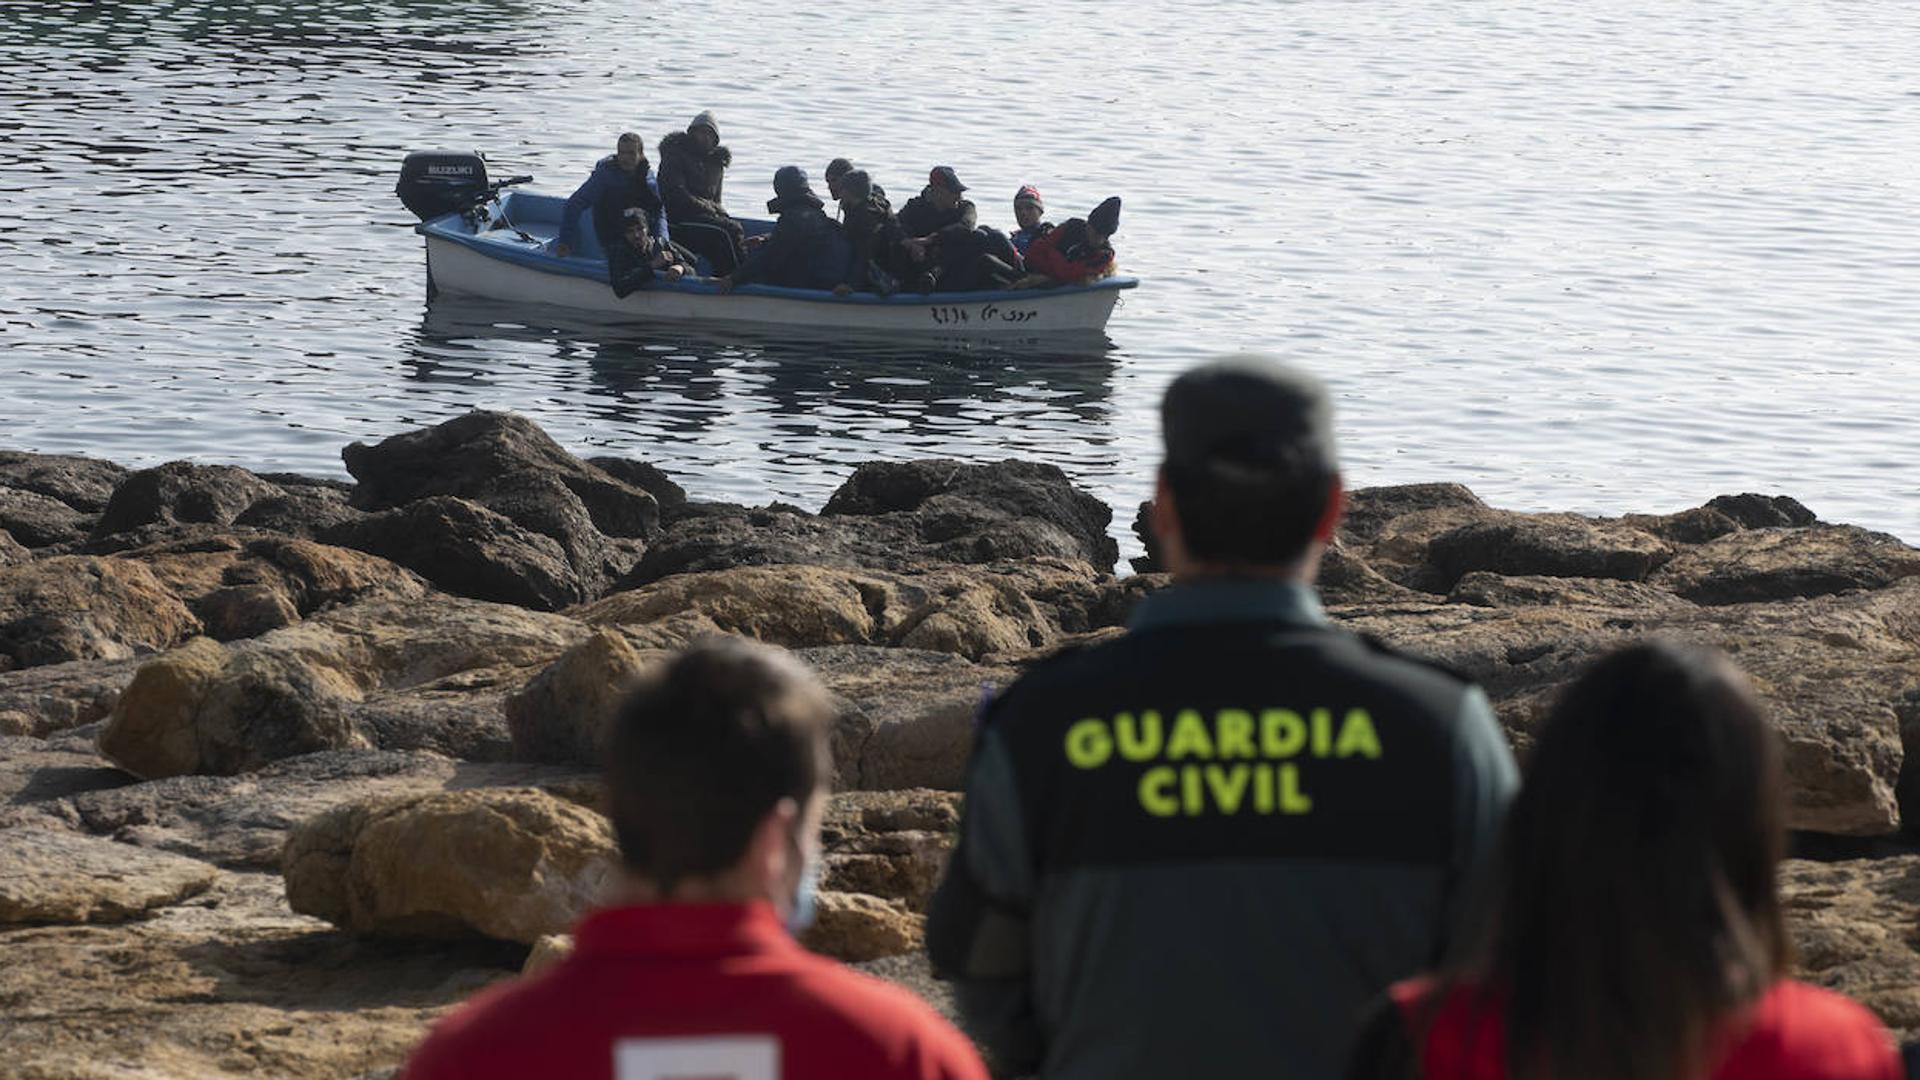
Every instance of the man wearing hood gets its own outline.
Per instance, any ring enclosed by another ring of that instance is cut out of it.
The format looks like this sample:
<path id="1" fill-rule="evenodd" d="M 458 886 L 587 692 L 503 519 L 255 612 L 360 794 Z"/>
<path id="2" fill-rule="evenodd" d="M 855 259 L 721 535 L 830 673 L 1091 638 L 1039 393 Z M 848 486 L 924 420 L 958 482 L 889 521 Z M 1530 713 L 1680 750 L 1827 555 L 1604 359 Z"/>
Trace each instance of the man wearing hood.
<path id="1" fill-rule="evenodd" d="M 1117 230 L 1121 201 L 1118 197 L 1109 197 L 1085 218 L 1073 218 L 1033 241 L 1026 254 L 1026 265 L 1031 272 L 1044 275 L 1055 283 L 1078 283 L 1112 273 L 1115 258 L 1110 239 Z"/>
<path id="2" fill-rule="evenodd" d="M 836 195 L 842 215 L 842 227 L 851 249 L 851 256 L 845 280 L 834 288 L 835 294 L 844 296 L 859 290 L 887 294 L 897 290 L 897 282 L 889 265 L 889 254 L 898 244 L 902 234 L 899 223 L 883 192 L 863 170 L 851 169 L 840 174 L 831 189 Z"/>
<path id="3" fill-rule="evenodd" d="M 828 290 L 843 282 L 852 250 L 840 226 L 825 214 L 822 201 L 812 192 L 807 174 L 795 165 L 783 166 L 774 177 L 775 197 L 766 204 L 778 220 L 770 237 L 730 275 L 721 275 L 716 283 L 724 293 L 742 284 L 757 283 L 794 288 Z"/>
<path id="4" fill-rule="evenodd" d="M 611 263 L 620 245 L 626 210 L 638 207 L 647 213 L 652 234 L 666 240 L 668 234 L 663 202 L 640 136 L 629 131 L 618 136 L 615 154 L 600 159 L 587 179 L 567 201 L 562 211 L 560 232 L 552 247 L 552 253 L 565 259 L 580 243 L 580 217 L 590 209 L 595 235 Z"/>
<path id="5" fill-rule="evenodd" d="M 667 135 L 660 144 L 659 188 L 675 240 L 708 260 L 717 276 L 731 273 L 738 265 L 744 249 L 744 229 L 724 208 L 721 202 L 724 174 L 731 161 L 731 150 L 720 144 L 716 120 L 711 112 L 703 111 L 683 131 Z"/>

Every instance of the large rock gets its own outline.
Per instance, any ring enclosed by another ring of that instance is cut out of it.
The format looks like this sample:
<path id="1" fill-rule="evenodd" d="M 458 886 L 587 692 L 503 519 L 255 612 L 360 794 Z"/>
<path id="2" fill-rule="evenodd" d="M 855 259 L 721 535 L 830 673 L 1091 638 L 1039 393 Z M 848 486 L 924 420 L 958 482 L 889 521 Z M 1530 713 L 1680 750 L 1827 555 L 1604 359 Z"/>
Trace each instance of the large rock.
<path id="1" fill-rule="evenodd" d="M 235 526 L 258 528 L 276 533 L 312 539 L 322 530 L 362 516 L 362 512 L 350 504 L 352 485 L 340 481 L 289 474 L 265 474 L 261 477 L 281 488 L 279 493 L 257 500 L 233 521 Z"/>
<path id="2" fill-rule="evenodd" d="M 301 824 L 289 837 L 282 861 L 292 908 L 360 934 L 439 938 L 478 935 L 532 945 L 546 935 L 566 932 L 587 908 L 605 899 L 616 872 L 617 861 L 610 824 L 597 812 L 538 790 L 489 789 L 364 802 L 342 806 Z"/>
<path id="3" fill-rule="evenodd" d="M 54 556 L 13 567 L 0 576 L 0 667 L 11 668 L 89 659 L 126 659 L 143 652 L 166 649 L 201 631 L 199 620 L 146 566 L 131 561 L 83 556 Z"/>
<path id="4" fill-rule="evenodd" d="M 5 529 L 0 529 L 0 568 L 28 561 L 33 558 L 33 552 L 19 543 Z"/>
<path id="5" fill-rule="evenodd" d="M 51 829 L 15 828 L 0 830 L 0 924 L 23 924 L 119 922 L 206 891 L 217 875 L 214 867 L 189 859 Z"/>
<path id="6" fill-rule="evenodd" d="M 1712 608 L 1585 605 L 1485 608 L 1466 604 L 1357 606 L 1337 611 L 1343 623 L 1417 653 L 1433 656 L 1485 685 L 1516 743 L 1523 749 L 1560 690 L 1604 651 L 1655 633 L 1722 648 L 1752 675 L 1786 747 L 1794 828 L 1862 836 L 1890 832 L 1900 823 L 1895 791 L 1901 767 L 1901 710 L 1920 693 L 1920 578 L 1874 592 L 1789 602 Z"/>
<path id="7" fill-rule="evenodd" d="M 589 598 L 595 593 L 576 571 L 561 543 L 486 507 L 458 497 L 433 497 L 322 529 L 317 534 L 325 542 L 372 553 L 415 571 L 440 588 L 458 595 L 554 611 Z"/>
<path id="8" fill-rule="evenodd" d="M 93 529 L 94 536 L 106 536 L 153 524 L 201 524 L 229 525 L 258 500 L 281 494 L 281 489 L 246 470 L 238 467 L 177 461 L 129 474 L 114 490 Z"/>
<path id="9" fill-rule="evenodd" d="M 78 540 L 86 536 L 91 522 L 88 516 L 56 498 L 38 493 L 0 486 L 0 529 L 6 530 L 16 540 L 28 548 L 39 548 Z"/>
<path id="10" fill-rule="evenodd" d="M 0 673 L 0 734 L 43 736 L 105 719 L 138 666 L 138 659 L 78 661 L 35 667 Z"/>
<path id="11" fill-rule="evenodd" d="M 1797 953 L 1797 975 L 1857 1000 L 1876 1013 L 1902 1042 L 1920 1037 L 1920 941 L 1916 941 L 1916 927 L 1920 925 L 1920 856 L 1907 855 L 1893 858 L 1819 862 L 1789 860 L 1782 866 L 1781 887 L 1785 914 Z"/>
<path id="12" fill-rule="evenodd" d="M 597 768 L 605 759 L 606 743 L 616 709 L 635 677 L 642 671 L 648 660 L 616 632 L 600 629 L 568 651 L 506 702 L 506 719 L 516 761 L 578 764 Z"/>
<path id="13" fill-rule="evenodd" d="M 1492 571 L 1507 575 L 1534 575 L 1615 579 L 1639 581 L 1672 557 L 1671 545 L 1645 532 L 1613 524 L 1595 522 L 1570 515 L 1505 515 L 1500 519 L 1465 524 L 1436 536 L 1428 545 L 1427 561 L 1430 572 L 1420 586 L 1434 592 L 1448 592 L 1467 572 Z"/>
<path id="14" fill-rule="evenodd" d="M 864 463 L 829 499 L 822 516 L 849 515 L 868 517 L 913 516 L 921 542 L 934 546 L 934 557 L 968 563 L 1046 555 L 1081 559 L 1109 571 L 1118 557 L 1117 544 L 1107 533 L 1112 509 L 1076 487 L 1057 466 L 1010 460 L 988 465 L 970 465 L 948 460 Z"/>
<path id="15" fill-rule="evenodd" d="M 1817 596 L 1860 589 L 1878 589 L 1903 578 L 1920 575 L 1920 551 L 1893 537 L 1849 526 L 1747 529 L 1687 550 L 1661 569 L 1651 583 L 1701 604 L 1745 603 Z"/>
<path id="16" fill-rule="evenodd" d="M 863 962 L 912 952 L 921 947 L 924 931 L 924 918 L 907 910 L 901 903 L 865 894 L 822 891 L 817 896 L 814 922 L 799 937 L 801 944 L 816 952 L 847 962 Z"/>
<path id="17" fill-rule="evenodd" d="M 113 491 L 129 472 L 125 468 L 110 461 L 77 456 L 0 451 L 0 487 L 16 489 L 52 497 L 83 513 L 94 514 L 104 509 Z"/>
<path id="18" fill-rule="evenodd" d="M 57 757 L 52 746 L 32 759 L 46 765 L 16 797 L 12 806 L 0 806 L 0 831 L 12 826 L 61 828 L 147 848 L 184 855 L 230 869 L 278 871 L 281 852 L 290 831 L 303 821 L 346 803 L 485 787 L 534 786 L 575 801 L 591 786 L 595 774 L 547 766 L 461 763 L 436 754 L 354 750 L 321 752 L 283 760 L 249 773 L 230 777 L 186 776 L 130 784 L 122 771 L 98 769 L 104 762 L 69 749 Z"/>
<path id="19" fill-rule="evenodd" d="M 922 788 L 953 790 L 962 787 L 975 733 L 975 718 L 982 703 L 993 690 L 1010 682 L 1017 672 L 1012 666 L 976 664 L 950 654 L 903 648 L 887 649 L 863 646 L 834 646 L 799 650 L 798 655 L 815 669 L 837 700 L 840 712 L 833 738 L 837 788 L 879 790 Z"/>
<path id="20" fill-rule="evenodd" d="M 126 774 L 98 755 L 90 744 L 64 739 L 57 741 L 36 738 L 0 736 L 0 815 L 5 815 L 7 807 L 18 807 L 126 785 L 132 781 Z M 5 827 L 5 818 L 0 816 L 0 830 Z"/>
<path id="21" fill-rule="evenodd" d="M 959 823 L 960 797 L 957 793 L 921 789 L 905 791 L 839 793 L 832 797 L 823 825 L 824 865 L 822 888 L 835 891 L 863 893 L 901 902 L 911 911 L 923 912 L 940 876 Z"/>

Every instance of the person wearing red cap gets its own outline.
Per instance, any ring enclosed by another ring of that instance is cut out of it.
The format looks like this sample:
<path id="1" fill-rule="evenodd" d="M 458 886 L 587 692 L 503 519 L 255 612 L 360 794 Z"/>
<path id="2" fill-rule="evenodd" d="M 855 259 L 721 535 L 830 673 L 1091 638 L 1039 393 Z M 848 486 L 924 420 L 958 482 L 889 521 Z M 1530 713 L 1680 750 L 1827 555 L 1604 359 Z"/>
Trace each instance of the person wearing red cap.
<path id="1" fill-rule="evenodd" d="M 836 710 L 830 695 L 804 666 L 783 651 L 738 639 L 717 639 L 690 649 L 649 674 L 621 707 L 609 737 L 607 806 L 628 880 L 626 901 L 589 915 L 577 928 L 573 953 L 539 975 L 495 986 L 439 1023 L 403 1069 L 404 1080 L 565 1077 L 577 1080 L 987 1080 L 987 1072 L 967 1039 L 912 994 L 804 950 L 789 934 L 810 917 L 820 861 L 820 826 L 830 765 L 828 734 Z"/>
<path id="2" fill-rule="evenodd" d="M 1039 192 L 1033 185 L 1026 185 L 1021 187 L 1014 198 L 1014 214 L 1018 228 L 1010 236 L 1010 240 L 1024 260 L 1032 242 L 1052 229 L 1053 225 L 1044 221 L 1044 206 Z"/>
<path id="3" fill-rule="evenodd" d="M 965 243 L 977 225 L 977 212 L 973 203 L 962 196 L 967 189 L 950 166 L 937 166 L 930 171 L 929 182 L 920 194 L 908 200 L 898 213 L 898 220 L 905 236 L 900 247 L 905 256 L 903 263 L 916 269 L 911 286 L 922 291 L 930 291 L 938 281 L 943 269 L 940 246 L 949 241 L 955 246 Z"/>

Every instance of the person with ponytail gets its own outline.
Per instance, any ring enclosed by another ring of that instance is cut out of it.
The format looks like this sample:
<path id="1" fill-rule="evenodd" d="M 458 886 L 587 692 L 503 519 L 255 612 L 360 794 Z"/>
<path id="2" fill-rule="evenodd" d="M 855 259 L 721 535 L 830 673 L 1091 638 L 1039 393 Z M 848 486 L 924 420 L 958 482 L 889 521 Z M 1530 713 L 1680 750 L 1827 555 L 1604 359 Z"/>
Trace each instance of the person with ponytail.
<path id="1" fill-rule="evenodd" d="M 1790 979 L 1790 947 L 1775 881 L 1784 846 L 1784 777 L 1781 751 L 1747 679 L 1723 655 L 1655 640 L 1625 648 L 1600 660 L 1567 690 L 1541 730 L 1520 791 L 1506 821 L 1476 925 L 1463 928 L 1457 960 L 1437 975 L 1396 984 L 1359 1038 L 1348 1075 L 1353 1080 L 1893 1080 L 1902 1074 L 1887 1033 L 1869 1012 L 1846 998 Z"/>

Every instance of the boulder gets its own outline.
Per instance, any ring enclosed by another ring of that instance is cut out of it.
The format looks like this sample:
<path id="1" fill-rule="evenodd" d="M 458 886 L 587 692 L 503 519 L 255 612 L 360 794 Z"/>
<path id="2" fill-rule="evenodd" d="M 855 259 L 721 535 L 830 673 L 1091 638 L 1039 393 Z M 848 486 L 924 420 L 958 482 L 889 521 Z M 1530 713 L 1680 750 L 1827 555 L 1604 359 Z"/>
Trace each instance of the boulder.
<path id="1" fill-rule="evenodd" d="M 135 562 L 86 556 L 56 556 L 37 559 L 9 569 L 0 579 L 0 668 L 26 667 L 88 659 L 127 659 L 141 652 L 166 649 L 201 631 L 199 620 L 147 567 Z"/>
<path id="2" fill-rule="evenodd" d="M 82 513 L 93 514 L 103 510 L 116 487 L 127 475 L 128 469 L 109 461 L 78 456 L 0 451 L 0 487 L 32 492 L 54 498 Z"/>
<path id="3" fill-rule="evenodd" d="M 510 694 L 526 681 L 528 668 L 501 667 L 463 671 L 419 686 L 370 692 L 365 698 L 348 706 L 348 716 L 355 730 L 374 747 L 392 751 L 423 750 L 470 762 L 506 762 L 514 757 L 504 711 Z"/>
<path id="4" fill-rule="evenodd" d="M 1491 512 L 1485 503 L 1464 486 L 1452 483 L 1424 483 L 1356 489 L 1347 493 L 1345 512 L 1339 528 L 1339 537 L 1348 545 L 1363 551 L 1383 536 L 1392 522 L 1411 515 L 1444 512 L 1455 525 Z"/>
<path id="5" fill-rule="evenodd" d="M 1819 521 L 1815 514 L 1798 501 L 1783 495 L 1768 496 L 1752 493 L 1724 495 L 1711 499 L 1704 508 L 1724 515 L 1743 528 L 1798 527 L 1814 525 Z"/>
<path id="6" fill-rule="evenodd" d="M 196 523 L 229 525 L 255 502 L 281 493 L 281 489 L 246 470 L 238 467 L 177 461 L 127 475 L 114 490 L 93 529 L 93 536 L 103 537 L 151 524 Z"/>
<path id="7" fill-rule="evenodd" d="M 357 802 L 336 808 L 298 825 L 287 841 L 282 865 L 291 907 L 359 934 L 435 938 L 481 936 L 532 944 L 544 936 L 567 932 L 582 913 L 605 897 L 618 867 L 610 824 L 601 814 L 541 791 L 529 789 L 486 789 Z"/>
<path id="8" fill-rule="evenodd" d="M 462 596 L 551 611 L 588 599 L 594 594 L 569 561 L 567 551 L 553 538 L 526 528 L 484 506 L 456 497 L 433 497 L 319 530 L 318 536 L 324 542 L 375 554 L 415 571 L 441 589 Z"/>
<path id="9" fill-rule="evenodd" d="M 0 673 L 0 733 L 39 737 L 96 722 L 107 716 L 139 664 L 138 659 L 76 661 Z"/>
<path id="10" fill-rule="evenodd" d="M 975 715 L 991 691 L 1010 682 L 1017 672 L 1011 665 L 976 664 L 951 654 L 903 648 L 836 646 L 798 650 L 798 655 L 816 671 L 836 698 L 840 713 L 833 735 L 836 788 L 875 790 L 917 788 L 960 789 L 975 733 Z"/>
<path id="11" fill-rule="evenodd" d="M 1661 515 L 1628 514 L 1619 519 L 1621 524 L 1644 531 L 1675 544 L 1695 544 L 1704 543 L 1743 528 L 1741 524 L 1721 511 L 1703 506 L 1671 514 Z"/>
<path id="12" fill-rule="evenodd" d="M 822 891 L 817 895 L 815 920 L 799 937 L 801 944 L 815 952 L 847 962 L 861 962 L 908 953 L 920 949 L 924 934 L 924 917 L 907 911 L 902 904 L 863 894 Z"/>
<path id="13" fill-rule="evenodd" d="M 619 481 L 652 495 L 663 517 L 669 517 L 687 504 L 688 498 L 684 489 L 661 470 L 649 463 L 629 459 L 601 456 L 586 459 L 586 463 Z"/>
<path id="14" fill-rule="evenodd" d="M 1878 589 L 1903 578 L 1920 575 L 1920 552 L 1892 536 L 1848 526 L 1808 526 L 1743 530 L 1688 549 L 1662 568 L 1650 582 L 1700 604 L 1746 603 L 1819 596 L 1859 589 Z"/>
<path id="15" fill-rule="evenodd" d="M 1058 466 L 1012 460 L 986 465 L 970 465 L 948 460 L 863 463 L 826 503 L 822 516 L 886 517 L 911 514 L 922 542 L 935 546 L 937 558 L 970 563 L 1044 555 L 1083 559 L 1103 570 L 1110 570 L 1118 556 L 1117 544 L 1107 532 L 1112 516 L 1109 506 L 1077 488 Z"/>
<path id="16" fill-rule="evenodd" d="M 4 529 L 18 542 L 28 548 L 39 548 L 75 541 L 86 537 L 91 523 L 89 517 L 55 497 L 0 485 L 0 529 Z"/>
<path id="17" fill-rule="evenodd" d="M 1674 555 L 1671 546 L 1648 533 L 1615 524 L 1592 521 L 1571 515 L 1534 515 L 1502 514 L 1497 519 L 1467 523 L 1435 536 L 1428 545 L 1422 587 L 1433 592 L 1448 592 L 1467 572 L 1491 571 L 1511 576 L 1532 575 L 1613 579 L 1640 581 Z"/>
<path id="18" fill-rule="evenodd" d="M 1920 1037 L 1920 941 L 1916 941 L 1915 927 L 1920 925 L 1920 854 L 1889 858 L 1818 862 L 1790 859 L 1782 865 L 1781 886 L 1784 912 L 1796 951 L 1797 976 L 1844 994 L 1873 1010 L 1903 1043 Z"/>
<path id="19" fill-rule="evenodd" d="M 363 512 L 350 505 L 352 486 L 344 482 L 287 474 L 264 474 L 261 478 L 276 484 L 282 491 L 257 500 L 234 520 L 234 526 L 257 528 L 279 534 L 313 539 L 321 530 L 361 517 Z"/>
<path id="20" fill-rule="evenodd" d="M 597 768 L 604 760 L 607 739 L 617 707 L 634 679 L 648 661 L 616 632 L 601 628 L 573 647 L 506 701 L 505 712 L 515 761 L 579 764 Z"/>
<path id="21" fill-rule="evenodd" d="M 824 861 L 822 887 L 834 891 L 863 893 L 901 902 L 911 911 L 923 912 L 941 875 L 959 823 L 959 794 L 921 789 L 912 791 L 848 792 L 834 795 L 823 823 Z"/>
<path id="22" fill-rule="evenodd" d="M 0 568 L 27 561 L 33 558 L 33 553 L 13 538 L 11 534 L 4 529 L 0 529 Z"/>
<path id="23" fill-rule="evenodd" d="M 145 779 L 200 773 L 228 775 L 259 767 L 272 760 L 323 750 L 366 746 L 347 718 L 347 702 L 358 697 L 358 689 L 335 669 L 311 663 L 296 655 L 264 649 L 228 650 L 204 637 L 141 666 L 117 703 L 99 742 L 102 753 L 126 770 Z"/>
<path id="24" fill-rule="evenodd" d="M 213 867 L 197 861 L 52 829 L 15 828 L 0 830 L 0 924 L 71 924 L 116 922 L 132 919 L 208 890 L 218 873 Z"/>
<path id="25" fill-rule="evenodd" d="M 1477 570 L 1462 577 L 1447 596 L 1446 601 L 1484 607 L 1510 608 L 1550 606 L 1565 607 L 1612 607 L 1650 611 L 1679 611 L 1692 609 L 1695 605 L 1653 585 L 1638 582 L 1609 579 L 1528 575 L 1508 576 Z"/>
<path id="26" fill-rule="evenodd" d="M 890 581 L 874 574 L 817 566 L 745 566 L 722 570 L 682 573 L 640 588 L 619 592 L 568 613 L 590 624 L 641 627 L 677 616 L 694 615 L 670 643 L 679 644 L 706 633 L 730 633 L 788 647 L 849 643 L 870 643 L 886 635 L 882 616 L 893 587 Z"/>
<path id="27" fill-rule="evenodd" d="M 125 785 L 131 782 L 131 778 L 94 752 L 91 745 L 49 741 L 37 738 L 0 736 L 0 814 L 6 814 L 6 807 L 17 807 Z M 0 819 L 0 828 L 4 828 L 4 819 Z"/>

